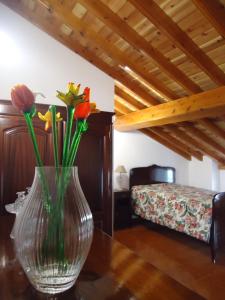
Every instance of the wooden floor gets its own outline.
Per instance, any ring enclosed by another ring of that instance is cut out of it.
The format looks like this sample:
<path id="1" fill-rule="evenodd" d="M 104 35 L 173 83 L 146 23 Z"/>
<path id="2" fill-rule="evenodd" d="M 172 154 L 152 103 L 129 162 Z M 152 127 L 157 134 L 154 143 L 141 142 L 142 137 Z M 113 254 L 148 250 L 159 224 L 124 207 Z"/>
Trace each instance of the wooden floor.
<path id="1" fill-rule="evenodd" d="M 225 260 L 222 255 L 217 263 L 218 264 L 212 264 L 210 256 L 210 249 L 208 245 L 185 235 L 168 229 L 163 227 L 148 227 L 140 225 L 130 228 L 116 231 L 113 237 L 131 249 L 137 254 L 168 275 L 180 283 L 207 299 L 218 300 L 225 300 Z"/>

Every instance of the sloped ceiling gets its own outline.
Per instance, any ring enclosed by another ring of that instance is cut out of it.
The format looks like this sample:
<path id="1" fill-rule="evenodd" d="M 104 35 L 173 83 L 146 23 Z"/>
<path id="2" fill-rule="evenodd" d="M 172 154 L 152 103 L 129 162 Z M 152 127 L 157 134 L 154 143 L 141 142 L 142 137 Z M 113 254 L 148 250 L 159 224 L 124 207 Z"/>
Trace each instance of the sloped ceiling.
<path id="1" fill-rule="evenodd" d="M 34 0 L 0 0 L 3 3 L 27 19 L 111 76 L 115 79 L 115 110 L 118 120 L 118 124 L 130 118 L 132 112 L 139 111 L 141 115 L 146 108 L 188 96 L 193 99 L 192 95 L 219 89 L 222 99 L 225 83 L 225 17 L 224 0 L 130 0 Z M 218 161 L 220 167 L 225 167 L 225 106 L 216 112 L 206 115 L 199 113 L 198 117 L 180 122 L 174 118 L 174 123 L 160 123 L 156 126 L 138 128 L 143 133 L 161 143 L 185 158 L 190 160 L 192 156 L 201 160 L 205 154 Z M 208 93 L 202 93 L 206 99 Z M 199 111 L 203 111 L 200 106 Z"/>

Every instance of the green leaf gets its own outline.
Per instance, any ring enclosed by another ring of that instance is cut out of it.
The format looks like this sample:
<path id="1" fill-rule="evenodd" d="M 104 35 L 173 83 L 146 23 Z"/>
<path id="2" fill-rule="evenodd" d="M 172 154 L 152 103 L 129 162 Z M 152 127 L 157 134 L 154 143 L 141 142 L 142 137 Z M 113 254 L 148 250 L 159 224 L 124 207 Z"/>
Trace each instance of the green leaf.
<path id="1" fill-rule="evenodd" d="M 37 106 L 33 105 L 30 111 L 30 117 L 33 118 L 36 114 L 37 110 L 36 112 L 36 107 Z"/>
<path id="2" fill-rule="evenodd" d="M 86 121 L 83 125 L 82 132 L 86 132 L 88 129 L 88 123 Z"/>

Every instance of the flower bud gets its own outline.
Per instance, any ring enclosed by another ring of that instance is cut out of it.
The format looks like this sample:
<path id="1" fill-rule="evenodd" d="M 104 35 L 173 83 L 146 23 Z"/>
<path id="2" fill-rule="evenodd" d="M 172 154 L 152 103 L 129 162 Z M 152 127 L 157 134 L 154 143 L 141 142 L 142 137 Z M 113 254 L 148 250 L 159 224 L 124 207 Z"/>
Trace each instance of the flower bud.
<path id="1" fill-rule="evenodd" d="M 13 106 L 17 108 L 20 111 L 24 113 L 26 112 L 30 112 L 34 103 L 35 99 L 34 95 L 30 89 L 27 86 L 23 85 L 17 85 L 11 89 L 11 97 Z"/>

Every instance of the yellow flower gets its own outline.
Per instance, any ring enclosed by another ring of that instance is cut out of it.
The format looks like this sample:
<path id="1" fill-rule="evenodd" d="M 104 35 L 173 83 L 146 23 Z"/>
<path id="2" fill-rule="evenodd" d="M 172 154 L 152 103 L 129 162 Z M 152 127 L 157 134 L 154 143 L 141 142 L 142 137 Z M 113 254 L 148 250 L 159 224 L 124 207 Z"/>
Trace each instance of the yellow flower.
<path id="1" fill-rule="evenodd" d="M 39 111 L 38 113 L 38 117 L 43 121 L 47 123 L 45 123 L 45 128 L 46 132 L 51 126 L 52 128 L 52 112 L 48 110 L 45 114 L 46 115 L 42 115 Z M 56 116 L 56 122 L 58 122 L 62 120 L 63 119 L 60 115 L 60 113 L 57 113 Z"/>
<path id="2" fill-rule="evenodd" d="M 92 102 L 90 104 L 91 115 L 93 113 L 99 113 L 100 111 L 98 108 L 97 110 L 96 103 Z"/>
<path id="3" fill-rule="evenodd" d="M 57 97 L 61 100 L 68 106 L 74 106 L 74 107 L 80 103 L 83 102 L 83 94 L 79 95 L 80 84 L 76 85 L 74 83 L 70 82 L 68 84 L 68 91 L 66 94 L 59 91 L 57 91 Z"/>

